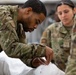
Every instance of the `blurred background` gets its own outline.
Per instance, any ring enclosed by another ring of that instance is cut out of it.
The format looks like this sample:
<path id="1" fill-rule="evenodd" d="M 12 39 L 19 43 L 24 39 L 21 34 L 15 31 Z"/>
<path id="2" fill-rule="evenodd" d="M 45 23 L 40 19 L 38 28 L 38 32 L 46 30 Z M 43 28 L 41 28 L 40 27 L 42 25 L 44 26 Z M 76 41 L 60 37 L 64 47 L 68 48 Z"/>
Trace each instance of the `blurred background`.
<path id="1" fill-rule="evenodd" d="M 41 0 L 44 4 L 47 10 L 47 17 L 46 18 L 42 24 L 38 26 L 39 27 L 32 32 L 30 34 L 29 32 L 25 33 L 27 38 L 27 42 L 30 43 L 39 43 L 40 41 L 41 36 L 46 27 L 53 23 L 53 22 L 58 21 L 60 20 L 58 19 L 55 11 L 55 7 L 58 2 L 59 1 L 61 0 Z M 21 5 L 27 1 L 28 0 L 0 0 L 0 5 Z M 76 6 L 76 0 L 70 0 L 73 1 L 73 2 Z"/>

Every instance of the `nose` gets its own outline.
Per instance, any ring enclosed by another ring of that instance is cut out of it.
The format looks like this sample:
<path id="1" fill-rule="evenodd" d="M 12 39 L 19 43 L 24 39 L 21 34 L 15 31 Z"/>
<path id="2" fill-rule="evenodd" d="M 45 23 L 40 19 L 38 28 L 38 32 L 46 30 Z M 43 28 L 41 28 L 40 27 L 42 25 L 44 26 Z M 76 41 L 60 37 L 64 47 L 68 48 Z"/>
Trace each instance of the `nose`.
<path id="1" fill-rule="evenodd" d="M 65 13 L 62 13 L 62 17 L 65 17 Z"/>

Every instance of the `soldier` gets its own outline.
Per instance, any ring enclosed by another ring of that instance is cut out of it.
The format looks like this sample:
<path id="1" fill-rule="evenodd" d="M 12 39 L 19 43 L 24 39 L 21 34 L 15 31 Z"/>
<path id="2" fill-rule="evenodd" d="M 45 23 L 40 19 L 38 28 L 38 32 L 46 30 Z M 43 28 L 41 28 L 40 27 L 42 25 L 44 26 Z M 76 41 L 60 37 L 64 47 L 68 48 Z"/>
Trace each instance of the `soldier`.
<path id="1" fill-rule="evenodd" d="M 44 44 L 50 47 L 54 50 L 54 59 L 53 57 L 54 62 L 61 70 L 65 71 L 66 68 L 66 75 L 76 75 L 76 57 L 75 59 L 76 55 L 76 24 L 75 11 L 74 7 L 75 7 L 72 1 L 68 0 L 61 0 L 57 5 L 56 9 L 58 17 L 59 17 L 60 21 L 61 22 L 57 22 L 52 24 L 48 27 L 47 27 L 43 33 L 42 37 L 40 42 L 43 44 Z M 68 61 L 68 65 L 67 63 Z M 66 67 L 67 65 L 67 69 Z"/>
<path id="2" fill-rule="evenodd" d="M 35 29 L 37 28 L 38 24 L 39 24 L 45 19 L 46 15 L 46 10 L 44 4 L 39 0 L 29 0 L 27 1 L 26 1 L 24 5 L 20 7 L 18 6 L 2 5 L 0 7 L 0 51 L 3 50 L 4 50 L 5 53 L 10 57 L 14 58 L 18 58 L 22 60 L 22 62 L 23 62 L 29 66 L 34 67 L 36 67 L 42 64 L 49 64 L 52 58 L 53 54 L 53 53 L 52 49 L 46 46 L 45 46 L 38 44 L 27 44 L 25 40 L 26 40 L 25 32 L 29 32 L 27 31 L 31 32 Z M 42 60 L 41 57 L 45 57 L 46 59 L 46 61 Z"/>

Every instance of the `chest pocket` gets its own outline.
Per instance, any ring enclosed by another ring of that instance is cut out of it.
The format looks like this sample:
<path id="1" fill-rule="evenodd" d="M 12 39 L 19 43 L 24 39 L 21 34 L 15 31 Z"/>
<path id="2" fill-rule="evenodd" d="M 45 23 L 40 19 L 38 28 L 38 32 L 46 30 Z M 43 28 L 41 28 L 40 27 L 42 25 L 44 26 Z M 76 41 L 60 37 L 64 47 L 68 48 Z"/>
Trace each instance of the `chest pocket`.
<path id="1" fill-rule="evenodd" d="M 66 34 L 66 35 L 58 40 L 60 47 L 61 48 L 62 48 L 66 51 L 70 50 L 71 42 L 71 38 L 70 34 Z"/>

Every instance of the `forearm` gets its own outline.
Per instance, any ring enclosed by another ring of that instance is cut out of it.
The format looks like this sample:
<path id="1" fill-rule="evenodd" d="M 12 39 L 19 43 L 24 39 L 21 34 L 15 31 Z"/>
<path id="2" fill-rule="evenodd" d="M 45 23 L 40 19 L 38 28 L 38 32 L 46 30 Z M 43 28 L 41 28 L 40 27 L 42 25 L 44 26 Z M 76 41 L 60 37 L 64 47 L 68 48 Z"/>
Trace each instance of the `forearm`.
<path id="1" fill-rule="evenodd" d="M 33 58 L 40 57 L 44 57 L 45 55 L 45 47 L 40 45 L 27 45 L 20 43 L 15 43 L 12 47 L 4 51 L 6 52 L 8 56 L 18 58 L 20 58 L 26 65 L 31 66 L 31 62 Z"/>

